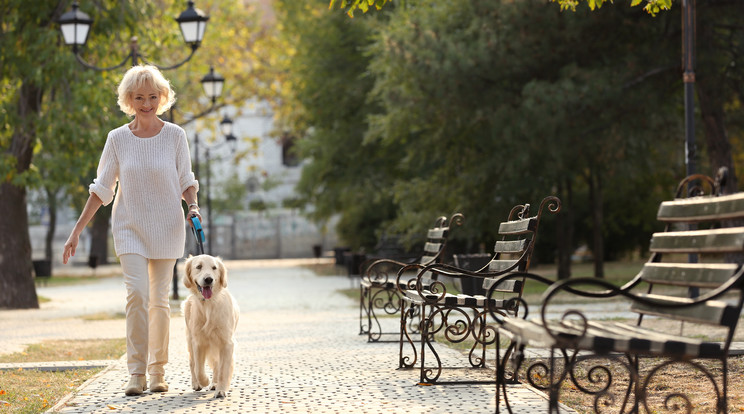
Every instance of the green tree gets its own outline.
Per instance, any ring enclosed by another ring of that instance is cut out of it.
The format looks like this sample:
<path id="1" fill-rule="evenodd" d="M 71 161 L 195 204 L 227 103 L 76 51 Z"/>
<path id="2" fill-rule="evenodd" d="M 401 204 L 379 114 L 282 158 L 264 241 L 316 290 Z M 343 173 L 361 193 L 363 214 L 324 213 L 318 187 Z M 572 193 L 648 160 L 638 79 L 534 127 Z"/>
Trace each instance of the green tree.
<path id="1" fill-rule="evenodd" d="M 318 3 L 309 3 L 281 1 L 276 4 L 286 43 L 293 45 L 291 55 L 287 62 L 287 81 L 284 86 L 289 90 L 284 104 L 294 111 L 285 115 L 283 126 L 302 138 L 298 145 L 302 155 L 308 160 L 297 188 L 304 201 L 314 205 L 308 216 L 318 222 L 324 222 L 333 214 L 343 212 L 337 230 L 341 238 L 353 248 L 374 246 L 382 223 L 393 217 L 390 173 L 397 168 L 396 158 L 385 155 L 393 149 L 363 142 L 367 126 L 365 116 L 371 109 L 365 102 L 373 81 L 365 73 L 368 59 L 362 51 L 370 42 L 370 25 L 374 21 L 352 23 L 346 17 L 317 9 Z"/>
<path id="2" fill-rule="evenodd" d="M 0 233 L 8 235 L 0 240 L 0 269 L 0 307 L 19 308 L 34 308 L 38 306 L 31 270 L 31 253 L 26 206 L 27 188 L 40 186 L 43 178 L 33 161 L 35 154 L 64 146 L 71 150 L 69 168 L 73 170 L 90 162 L 89 145 L 100 141 L 101 126 L 108 120 L 101 104 L 107 94 L 103 77 L 89 73 L 78 73 L 74 56 L 62 49 L 56 20 L 70 6 L 68 1 L 53 2 L 43 1 L 12 1 L 3 3 L 2 10 L 4 17 L 0 39 L 0 63 L 4 93 L 0 99 L 2 124 L 6 126 L 0 133 L 0 207 L 4 212 L 4 220 L 0 221 Z M 125 3 L 111 1 L 98 3 L 102 7 L 116 9 L 115 18 L 101 21 L 101 26 L 112 30 L 104 36 L 116 38 L 116 31 L 134 22 L 137 11 Z M 47 160 L 44 166 L 57 171 L 64 168 L 65 162 L 56 163 Z M 82 94 L 87 95 L 87 99 L 77 99 Z"/>
<path id="3" fill-rule="evenodd" d="M 537 2 L 502 2 L 496 1 L 434 2 L 420 1 L 412 8 L 405 1 L 390 9 L 390 21 L 380 26 L 375 44 L 370 48 L 370 75 L 376 80 L 369 102 L 381 105 L 379 112 L 370 104 L 369 129 L 364 142 L 397 147 L 400 160 L 393 176 L 395 219 L 393 223 L 401 232 L 426 222 L 425 216 L 450 209 L 464 212 L 471 234 L 486 233 L 495 220 L 484 216 L 511 203 L 534 199 L 556 188 L 565 202 L 561 228 L 559 248 L 571 248 L 586 239 L 595 251 L 596 275 L 602 276 L 602 257 L 609 253 L 611 258 L 646 245 L 653 226 L 653 210 L 660 199 L 668 198 L 676 180 L 684 174 L 680 74 L 680 7 L 648 19 L 640 8 L 606 7 L 596 11 L 603 2 L 588 1 L 589 8 L 566 14 Z M 740 137 L 741 77 L 737 70 L 742 55 L 741 2 L 698 1 L 698 22 L 707 22 L 699 31 L 698 94 L 708 157 L 699 170 L 712 172 L 720 165 L 734 169 L 728 138 L 729 125 L 737 125 L 732 135 Z M 514 200 L 505 200 L 500 194 L 514 194 Z M 354 7 L 353 2 L 343 2 L 342 7 Z M 569 250 L 560 255 L 567 263 Z M 579 241 L 571 242 L 573 229 Z M 636 200 L 629 209 L 628 200 Z"/>

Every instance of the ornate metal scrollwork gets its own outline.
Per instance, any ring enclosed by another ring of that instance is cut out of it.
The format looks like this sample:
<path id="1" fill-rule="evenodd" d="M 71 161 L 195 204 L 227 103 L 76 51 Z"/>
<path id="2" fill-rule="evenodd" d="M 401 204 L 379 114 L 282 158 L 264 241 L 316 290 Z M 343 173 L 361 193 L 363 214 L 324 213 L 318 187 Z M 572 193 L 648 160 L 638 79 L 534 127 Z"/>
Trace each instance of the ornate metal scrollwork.
<path id="1" fill-rule="evenodd" d="M 664 392 L 668 392 L 668 387 L 663 388 L 651 387 L 654 377 L 667 367 L 678 364 L 689 367 L 700 373 L 703 377 L 711 383 L 716 402 L 715 407 L 716 412 L 720 413 L 725 412 L 725 403 L 723 395 L 716 381 L 712 372 L 696 361 L 668 360 L 654 367 L 647 375 L 638 393 L 638 398 L 647 412 L 663 412 L 658 409 L 652 411 L 655 407 L 649 403 L 649 395 L 653 391 Z M 690 414 L 693 412 L 693 401 L 690 395 L 683 392 L 670 392 L 663 400 L 663 406 L 664 412 L 684 412 Z"/>
<path id="2" fill-rule="evenodd" d="M 620 356 L 616 357 L 597 355 L 592 355 L 586 358 L 580 358 L 577 351 L 571 356 L 562 358 L 567 362 L 563 372 L 559 373 L 553 372 L 552 378 L 559 378 L 550 386 L 557 397 L 564 380 L 568 377 L 576 390 L 593 397 L 592 405 L 595 413 L 615 412 L 624 413 L 631 403 L 629 399 L 638 383 L 638 373 L 634 363 Z M 627 374 L 626 378 L 627 383 L 618 380 L 610 367 L 612 363 L 622 368 Z M 620 387 L 624 395 L 622 402 L 618 401 L 616 393 L 612 391 L 614 387 Z M 637 406 L 630 407 L 631 412 L 637 412 Z M 556 366 L 552 363 L 552 369 L 557 370 Z"/>

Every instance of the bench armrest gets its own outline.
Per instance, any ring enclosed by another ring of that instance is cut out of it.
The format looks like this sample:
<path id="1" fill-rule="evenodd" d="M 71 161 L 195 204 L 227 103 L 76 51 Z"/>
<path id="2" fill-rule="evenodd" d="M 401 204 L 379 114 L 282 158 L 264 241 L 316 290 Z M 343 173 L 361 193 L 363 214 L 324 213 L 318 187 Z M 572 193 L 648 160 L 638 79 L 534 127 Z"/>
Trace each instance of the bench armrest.
<path id="1" fill-rule="evenodd" d="M 623 286 L 618 287 L 605 280 L 594 278 L 582 278 L 561 280 L 551 284 L 542 296 L 541 320 L 550 335 L 557 341 L 561 340 L 558 333 L 551 330 L 547 316 L 549 307 L 554 297 L 560 293 L 568 293 L 579 296 L 599 299 L 615 297 L 621 297 L 631 302 L 631 308 L 646 309 L 641 313 L 649 313 L 648 309 L 658 309 L 666 312 L 672 312 L 679 315 L 680 319 L 684 319 L 685 314 L 693 314 L 697 311 L 691 309 L 710 305 L 717 300 L 734 289 L 740 289 L 744 280 L 744 269 L 740 266 L 735 275 L 717 288 L 695 298 L 681 298 L 672 296 L 654 295 L 633 292 L 633 288 L 638 284 L 634 281 L 641 279 L 637 278 Z M 575 330 L 578 326 L 579 331 L 585 331 L 588 327 L 588 320 L 580 310 L 574 309 L 569 309 L 562 315 L 561 322 L 562 326 L 569 317 L 577 317 L 580 322 L 572 321 L 571 325 Z M 716 314 L 716 318 L 731 318 L 727 315 L 724 303 L 721 316 Z M 725 325 L 725 321 L 721 319 L 717 321 Z M 597 290 L 589 290 L 593 285 Z M 737 314 L 734 319 L 739 319 Z"/>
<path id="2" fill-rule="evenodd" d="M 380 283 L 386 283 L 392 280 L 401 268 L 413 264 L 419 260 L 419 258 L 414 258 L 409 260 L 403 261 L 390 258 L 372 258 L 362 263 L 361 268 L 364 269 L 361 278 L 369 282 Z"/>

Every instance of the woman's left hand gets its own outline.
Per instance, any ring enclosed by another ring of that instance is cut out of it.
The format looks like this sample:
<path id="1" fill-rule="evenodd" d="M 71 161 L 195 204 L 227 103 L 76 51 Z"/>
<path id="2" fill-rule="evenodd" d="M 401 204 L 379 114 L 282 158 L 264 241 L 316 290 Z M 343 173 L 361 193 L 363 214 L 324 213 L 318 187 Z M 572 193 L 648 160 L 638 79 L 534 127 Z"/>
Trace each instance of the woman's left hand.
<path id="1" fill-rule="evenodd" d="M 190 208 L 187 214 L 186 218 L 189 223 L 189 225 L 193 227 L 193 222 L 191 221 L 192 217 L 197 217 L 201 223 L 202 219 L 198 207 L 193 207 L 191 208 Z"/>

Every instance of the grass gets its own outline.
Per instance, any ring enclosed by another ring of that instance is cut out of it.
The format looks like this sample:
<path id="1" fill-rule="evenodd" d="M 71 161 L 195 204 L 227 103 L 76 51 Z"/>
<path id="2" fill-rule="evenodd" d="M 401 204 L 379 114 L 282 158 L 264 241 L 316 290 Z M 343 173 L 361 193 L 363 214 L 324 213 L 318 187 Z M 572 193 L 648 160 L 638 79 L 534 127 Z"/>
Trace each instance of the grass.
<path id="1" fill-rule="evenodd" d="M 125 312 L 98 312 L 82 316 L 81 319 L 85 321 L 93 321 L 114 320 L 118 320 L 127 318 Z"/>
<path id="2" fill-rule="evenodd" d="M 102 369 L 84 369 L 55 372 L 20 369 L 16 370 L 0 370 L 0 413 L 39 413 L 47 410 L 68 394 L 76 389 L 88 379 L 98 373 Z M 5 355 L 0 355 L 0 363 L 38 362 L 88 360 L 105 360 L 118 359 L 126 350 L 125 338 L 113 339 L 71 341 L 67 340 L 49 341 L 29 346 L 22 352 Z"/>
<path id="3" fill-rule="evenodd" d="M 14 371 L 0 371 L 0 409 L 0 413 L 40 413 L 49 409 L 68 394 L 72 392 L 89 378 L 98 373 L 101 369 L 75 370 L 59 372 L 47 372 L 30 370 Z"/>
<path id="4" fill-rule="evenodd" d="M 55 276 L 50 278 L 42 285 L 46 287 L 65 286 L 84 284 L 95 282 L 103 278 L 109 277 L 112 275 L 88 276 Z"/>
<path id="5" fill-rule="evenodd" d="M 312 271 L 318 276 L 344 276 L 347 274 L 347 270 L 345 266 L 340 266 L 333 264 L 320 263 L 316 264 L 306 264 L 299 266 Z"/>
<path id="6" fill-rule="evenodd" d="M 71 340 L 61 340 L 45 341 L 39 344 L 30 345 L 22 352 L 4 355 L 0 355 L 0 363 L 44 362 L 53 361 L 99 360 L 117 359 L 126 352 L 126 342 L 124 338 L 118 339 Z"/>

